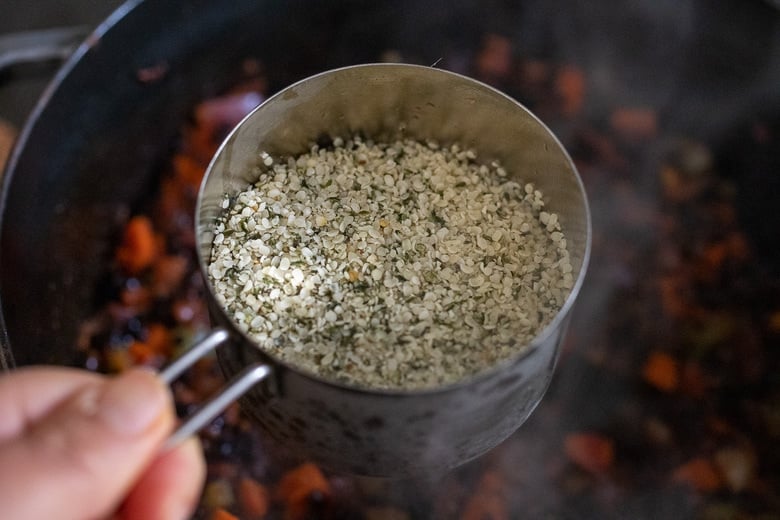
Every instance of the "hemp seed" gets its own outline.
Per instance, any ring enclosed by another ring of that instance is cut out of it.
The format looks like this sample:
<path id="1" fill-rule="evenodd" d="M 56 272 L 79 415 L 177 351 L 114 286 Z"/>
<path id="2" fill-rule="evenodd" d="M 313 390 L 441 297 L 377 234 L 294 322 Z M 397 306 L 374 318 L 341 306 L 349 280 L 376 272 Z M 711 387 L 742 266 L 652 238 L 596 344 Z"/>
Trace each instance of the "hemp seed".
<path id="1" fill-rule="evenodd" d="M 476 151 L 409 140 L 386 143 L 336 137 L 329 148 L 313 145 L 308 152 L 293 158 L 275 158 L 261 151 L 256 183 L 221 204 L 224 212 L 217 221 L 208 273 L 218 299 L 236 323 L 270 354 L 320 376 L 364 387 L 417 389 L 452 383 L 520 353 L 560 309 L 573 285 L 572 266 L 557 214 L 546 210 L 542 194 L 532 183 L 520 184 L 499 163 L 478 164 Z"/>

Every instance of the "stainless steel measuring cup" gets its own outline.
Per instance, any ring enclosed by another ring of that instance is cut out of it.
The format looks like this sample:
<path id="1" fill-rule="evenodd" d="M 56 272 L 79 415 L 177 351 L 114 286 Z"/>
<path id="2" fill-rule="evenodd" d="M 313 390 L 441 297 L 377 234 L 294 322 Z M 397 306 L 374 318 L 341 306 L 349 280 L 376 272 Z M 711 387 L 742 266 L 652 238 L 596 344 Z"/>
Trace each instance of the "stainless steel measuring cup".
<path id="1" fill-rule="evenodd" d="M 434 68 L 399 64 L 367 64 L 337 69 L 307 78 L 279 92 L 246 117 L 225 140 L 209 167 L 201 186 L 196 214 L 200 267 L 204 274 L 210 257 L 215 219 L 221 213 L 224 196 L 235 194 L 256 180 L 250 177 L 260 160 L 260 149 L 278 157 L 301 154 L 323 135 L 348 136 L 359 133 L 377 140 L 409 138 L 459 144 L 475 149 L 482 161 L 499 160 L 510 174 L 525 182 L 533 182 L 545 194 L 547 207 L 557 214 L 568 244 L 575 283 L 561 310 L 524 351 L 481 373 L 447 386 L 420 390 L 381 390 L 361 388 L 331 381 L 292 366 L 268 354 L 239 330 L 218 303 L 210 282 L 206 282 L 211 315 L 217 328 L 199 345 L 163 373 L 165 380 L 172 380 L 203 353 L 225 342 L 216 354 L 225 374 L 234 378 L 225 391 L 182 426 L 172 442 L 195 431 L 240 394 L 244 410 L 272 436 L 328 468 L 365 475 L 396 476 L 445 470 L 482 454 L 505 439 L 523 423 L 541 399 L 552 377 L 559 347 L 573 305 L 582 284 L 590 254 L 590 214 L 582 183 L 568 154 L 546 126 L 520 104 L 495 89 L 461 75 Z"/>

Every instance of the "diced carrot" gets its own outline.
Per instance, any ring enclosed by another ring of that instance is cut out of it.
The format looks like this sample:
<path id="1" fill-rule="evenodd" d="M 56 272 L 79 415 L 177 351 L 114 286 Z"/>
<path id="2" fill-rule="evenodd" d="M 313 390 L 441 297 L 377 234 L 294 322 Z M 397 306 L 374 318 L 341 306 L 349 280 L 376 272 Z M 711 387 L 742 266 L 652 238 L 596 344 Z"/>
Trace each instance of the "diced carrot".
<path id="1" fill-rule="evenodd" d="M 642 369 L 642 376 L 645 381 L 655 388 L 664 392 L 672 392 L 677 390 L 680 381 L 679 364 L 673 357 L 664 352 L 654 351 L 648 357 Z"/>
<path id="2" fill-rule="evenodd" d="M 164 325 L 157 323 L 152 323 L 147 328 L 147 342 L 154 351 L 163 355 L 169 355 L 171 352 L 173 344 L 173 336 L 170 330 Z"/>
<path id="3" fill-rule="evenodd" d="M 664 195 L 668 198 L 676 201 L 683 198 L 677 195 L 681 191 L 682 181 L 682 176 L 678 169 L 668 165 L 664 165 L 660 170 L 659 175 Z"/>
<path id="4" fill-rule="evenodd" d="M 483 474 L 479 484 L 479 489 L 485 492 L 499 495 L 504 493 L 506 487 L 506 483 L 503 477 L 497 471 L 488 471 Z"/>
<path id="5" fill-rule="evenodd" d="M 148 343 L 140 341 L 134 341 L 128 348 L 128 352 L 132 359 L 134 365 L 143 365 L 147 364 L 156 357 L 156 353 L 150 346 Z"/>
<path id="6" fill-rule="evenodd" d="M 11 150 L 16 139 L 17 131 L 10 125 L 0 118 L 0 172 L 2 172 L 5 163 L 10 154 Z"/>
<path id="7" fill-rule="evenodd" d="M 614 446 L 612 440 L 605 437 L 603 435 L 591 433 L 574 433 L 566 436 L 564 443 L 565 452 L 572 462 L 583 469 L 591 473 L 598 474 L 604 473 L 610 469 L 614 461 Z"/>
<path id="8" fill-rule="evenodd" d="M 561 99 L 561 110 L 564 116 L 571 117 L 578 115 L 582 110 L 584 106 L 586 87 L 585 75 L 581 69 L 572 65 L 566 65 L 559 69 L 555 77 L 555 86 L 556 92 Z"/>
<path id="9" fill-rule="evenodd" d="M 486 35 L 483 46 L 476 59 L 476 67 L 480 78 L 489 81 L 496 81 L 506 77 L 510 73 L 512 64 L 512 44 L 511 40 L 503 36 L 491 33 Z"/>
<path id="10" fill-rule="evenodd" d="M 270 506 L 270 500 L 268 491 L 263 485 L 251 478 L 245 477 L 240 480 L 238 487 L 238 493 L 242 511 L 242 517 L 254 520 L 264 518 L 268 513 Z"/>
<path id="11" fill-rule="evenodd" d="M 316 495 L 329 496 L 331 492 L 330 485 L 321 470 L 314 463 L 305 463 L 285 473 L 279 483 L 277 491 L 278 498 L 285 504 L 286 518 L 296 519 L 305 517 L 310 497 Z"/>
<path id="12" fill-rule="evenodd" d="M 171 355 L 173 347 L 173 337 L 168 328 L 163 325 L 158 323 L 148 325 L 146 333 L 146 339 L 143 341 L 134 341 L 128 349 L 129 352 L 136 364 L 145 364 L 156 358 L 166 358 Z"/>
<path id="13" fill-rule="evenodd" d="M 159 250 L 157 241 L 150 218 L 144 216 L 135 216 L 126 225 L 121 243 L 117 249 L 116 256 L 119 265 L 126 273 L 133 274 L 139 273 L 151 265 L 155 260 Z"/>
<path id="14" fill-rule="evenodd" d="M 214 510 L 209 520 L 239 520 L 239 518 L 222 508 L 217 508 L 219 509 Z"/>
<path id="15" fill-rule="evenodd" d="M 160 193 L 156 209 L 155 219 L 164 231 L 169 231 L 177 229 L 177 222 L 181 214 L 186 212 L 190 204 L 187 195 L 176 180 L 171 178 L 164 178 L 160 185 Z"/>
<path id="16" fill-rule="evenodd" d="M 218 141 L 215 137 L 216 131 L 212 125 L 201 124 L 197 124 L 186 130 L 184 140 L 187 145 L 186 153 L 202 163 L 207 164 L 216 152 L 218 145 Z"/>
<path id="17" fill-rule="evenodd" d="M 278 492 L 279 497 L 282 501 L 289 502 L 304 500 L 309 496 L 312 491 L 318 491 L 326 494 L 330 494 L 330 487 L 328 482 L 321 470 L 314 463 L 305 463 L 285 473 L 279 483 Z"/>
<path id="18" fill-rule="evenodd" d="M 700 492 L 712 492 L 716 491 L 722 487 L 723 483 L 722 479 L 715 466 L 709 459 L 703 458 L 695 458 L 685 463 L 674 470 L 672 474 L 672 480 L 675 482 L 685 484 Z"/>
<path id="19" fill-rule="evenodd" d="M 187 258 L 177 255 L 166 255 L 161 257 L 153 264 L 153 276 L 152 289 L 155 295 L 162 298 L 169 297 L 181 284 L 187 273 L 188 266 L 188 262 Z"/>
<path id="20" fill-rule="evenodd" d="M 610 122 L 613 129 L 626 138 L 630 140 L 645 140 L 650 139 L 656 136 L 658 132 L 658 115 L 656 111 L 651 108 L 639 107 L 625 107 L 616 109 L 611 115 Z"/>
<path id="21" fill-rule="evenodd" d="M 191 156 L 182 154 L 177 154 L 173 159 L 173 167 L 174 173 L 178 181 L 185 185 L 198 190 L 202 178 L 205 172 L 205 168 Z"/>
<path id="22" fill-rule="evenodd" d="M 482 477 L 475 492 L 466 503 L 460 518 L 463 520 L 503 520 L 509 518 L 508 510 L 505 493 L 505 483 L 501 475 L 494 471 L 487 471 Z"/>
<path id="23" fill-rule="evenodd" d="M 505 500 L 499 498 L 493 495 L 476 494 L 470 498 L 465 507 L 461 516 L 461 520 L 503 520 L 509 518 Z"/>

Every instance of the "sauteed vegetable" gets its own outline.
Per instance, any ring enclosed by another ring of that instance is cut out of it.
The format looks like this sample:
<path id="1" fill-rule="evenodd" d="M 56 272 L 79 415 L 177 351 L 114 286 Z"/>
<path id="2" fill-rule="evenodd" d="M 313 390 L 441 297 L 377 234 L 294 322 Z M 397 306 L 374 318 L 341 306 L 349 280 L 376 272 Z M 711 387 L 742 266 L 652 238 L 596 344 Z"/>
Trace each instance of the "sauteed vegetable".
<path id="1" fill-rule="evenodd" d="M 769 163 L 744 157 L 770 157 L 780 143 L 780 125 L 760 115 L 749 121 L 721 152 L 714 153 L 711 143 L 673 137 L 653 107 L 599 106 L 604 118 L 586 118 L 583 112 L 588 103 L 587 75 L 575 65 L 520 59 L 515 62 L 496 50 L 495 35 L 477 57 L 474 73 L 524 101 L 562 134 L 590 192 L 595 234 L 592 265 L 552 387 L 534 415 L 514 436 L 489 454 L 445 476 L 432 480 L 387 482 L 330 474 L 273 444 L 244 420 L 236 404 L 202 433 L 210 470 L 199 516 L 206 518 L 291 518 L 444 519 L 700 517 L 705 518 L 771 518 L 780 508 L 777 443 L 780 433 L 778 359 L 770 347 L 780 339 L 780 286 L 776 273 L 762 264 L 737 213 L 739 192 L 733 188 L 747 166 L 759 172 Z M 200 275 L 194 271 L 192 216 L 196 186 L 224 130 L 231 125 L 214 106 L 236 105 L 248 93 L 234 92 L 218 101 L 210 100 L 193 110 L 194 123 L 183 126 L 181 147 L 162 176 L 157 196 L 119 231 L 111 286 L 114 294 L 101 313 L 84 325 L 80 346 L 90 368 L 113 372 L 139 362 L 159 366 L 207 327 Z M 182 414 L 222 384 L 218 368 L 209 360 L 200 364 L 173 388 Z M 498 60 L 505 66 L 484 68 Z"/>

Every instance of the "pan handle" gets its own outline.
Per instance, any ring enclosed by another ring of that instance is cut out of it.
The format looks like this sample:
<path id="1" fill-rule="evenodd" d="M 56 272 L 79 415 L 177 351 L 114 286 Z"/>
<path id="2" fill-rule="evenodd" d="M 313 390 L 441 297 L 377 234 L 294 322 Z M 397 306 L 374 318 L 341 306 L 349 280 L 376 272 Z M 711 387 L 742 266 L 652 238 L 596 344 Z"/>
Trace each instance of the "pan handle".
<path id="1" fill-rule="evenodd" d="M 89 34 L 91 29 L 85 26 L 67 27 L 19 32 L 0 36 L 0 72 L 7 68 L 21 63 L 40 62 L 51 60 L 63 60 L 70 56 L 78 46 Z"/>
<path id="2" fill-rule="evenodd" d="M 193 415 L 189 416 L 167 440 L 163 449 L 167 450 L 173 448 L 205 426 L 231 404 L 259 382 L 268 378 L 273 374 L 272 367 L 266 363 L 256 363 L 249 366 L 230 380 L 225 388 L 198 409 Z M 188 368 L 210 352 L 226 342 L 229 338 L 229 334 L 225 329 L 217 328 L 196 344 L 159 374 L 162 381 L 169 385 L 176 379 Z"/>

